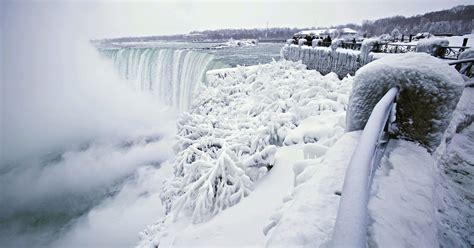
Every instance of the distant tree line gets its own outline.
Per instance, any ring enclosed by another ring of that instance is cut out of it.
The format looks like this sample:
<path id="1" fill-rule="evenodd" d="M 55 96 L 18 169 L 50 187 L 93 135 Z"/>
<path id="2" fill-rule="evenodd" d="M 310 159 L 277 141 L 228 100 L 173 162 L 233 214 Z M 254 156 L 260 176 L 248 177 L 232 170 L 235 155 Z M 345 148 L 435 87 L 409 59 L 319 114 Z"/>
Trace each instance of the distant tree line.
<path id="1" fill-rule="evenodd" d="M 364 21 L 359 29 L 362 35 L 369 37 L 384 34 L 390 34 L 394 29 L 398 29 L 401 34 L 409 35 L 410 34 L 416 34 L 422 32 L 428 32 L 434 34 L 445 34 L 460 35 L 471 32 L 473 28 L 474 10 L 474 5 L 470 5 L 468 6 L 458 6 L 448 10 L 430 12 L 423 15 L 418 15 L 410 17 L 397 16 L 379 19 L 374 21 Z"/>
<path id="2" fill-rule="evenodd" d="M 458 6 L 448 10 L 437 11 L 411 17 L 397 16 L 379 19 L 372 21 L 363 21 L 362 25 L 352 24 L 339 25 L 328 27 L 293 28 L 285 27 L 245 29 L 228 29 L 193 31 L 188 34 L 151 36 L 141 37 L 129 37 L 109 39 L 102 41 L 125 42 L 150 41 L 157 40 L 180 41 L 227 40 L 231 38 L 236 39 L 284 40 L 290 38 L 296 33 L 302 30 L 326 28 L 342 28 L 347 27 L 359 31 L 360 34 L 366 37 L 378 36 L 384 34 L 408 35 L 423 32 L 428 32 L 434 34 L 445 34 L 460 35 L 472 32 L 474 21 L 474 5 L 469 5 L 465 6 Z"/>

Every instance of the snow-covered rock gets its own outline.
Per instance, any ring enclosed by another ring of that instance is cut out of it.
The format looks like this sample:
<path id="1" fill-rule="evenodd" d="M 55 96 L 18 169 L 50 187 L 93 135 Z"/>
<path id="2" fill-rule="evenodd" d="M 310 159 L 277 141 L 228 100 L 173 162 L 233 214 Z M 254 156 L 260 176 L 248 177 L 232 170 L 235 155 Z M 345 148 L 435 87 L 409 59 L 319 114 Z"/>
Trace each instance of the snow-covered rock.
<path id="1" fill-rule="evenodd" d="M 447 129 L 440 145 L 435 152 L 438 172 L 438 185 L 436 189 L 439 221 L 439 234 L 440 244 L 444 247 L 468 247 L 474 243 L 474 157 L 473 153 L 474 143 L 474 89 L 467 87 L 464 91 L 453 115 L 452 121 Z"/>
<path id="2" fill-rule="evenodd" d="M 437 147 L 447 126 L 464 87 L 463 79 L 457 71 L 442 61 L 424 53 L 409 53 L 387 56 L 376 60 L 360 69 L 355 76 L 353 89 L 350 97 L 347 115 L 346 131 L 362 130 L 374 106 L 391 87 L 399 87 L 400 91 L 397 101 L 396 120 L 396 126 L 394 133 L 398 137 L 419 142 L 431 151 Z"/>
<path id="3" fill-rule="evenodd" d="M 440 47 L 446 46 L 450 45 L 448 40 L 444 38 L 440 38 L 432 37 L 433 38 L 428 38 L 418 41 L 416 48 L 416 52 L 422 52 L 427 53 L 434 56 L 439 56 L 438 52 Z"/>

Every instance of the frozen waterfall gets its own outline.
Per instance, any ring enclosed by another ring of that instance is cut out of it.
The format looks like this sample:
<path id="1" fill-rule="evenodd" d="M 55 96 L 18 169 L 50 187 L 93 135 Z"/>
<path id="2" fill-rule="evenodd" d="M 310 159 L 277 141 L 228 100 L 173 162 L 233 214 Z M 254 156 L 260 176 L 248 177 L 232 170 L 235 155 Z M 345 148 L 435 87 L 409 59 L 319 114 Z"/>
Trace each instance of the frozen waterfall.
<path id="1" fill-rule="evenodd" d="M 178 50 L 158 48 L 122 48 L 118 49 L 105 49 L 100 51 L 107 57 L 112 59 L 120 74 L 124 78 L 132 82 L 133 86 L 138 89 L 151 91 L 161 101 L 182 111 L 187 109 L 191 102 L 193 91 L 196 85 L 204 79 L 205 72 L 211 69 L 220 68 L 224 66 L 221 62 L 215 61 L 213 55 L 189 50 Z"/>

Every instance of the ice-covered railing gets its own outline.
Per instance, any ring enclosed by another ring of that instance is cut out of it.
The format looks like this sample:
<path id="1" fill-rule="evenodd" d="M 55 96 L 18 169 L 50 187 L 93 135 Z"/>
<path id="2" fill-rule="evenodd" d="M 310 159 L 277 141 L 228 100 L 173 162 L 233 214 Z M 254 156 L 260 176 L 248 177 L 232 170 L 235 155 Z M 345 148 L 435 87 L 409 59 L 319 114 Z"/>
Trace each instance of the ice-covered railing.
<path id="1" fill-rule="evenodd" d="M 460 73 L 470 78 L 474 76 L 472 72 L 472 67 L 474 62 L 474 58 L 469 58 L 465 59 L 461 59 L 454 61 L 449 62 L 448 64 L 450 65 L 454 65 L 455 67 L 459 72 Z M 472 82 L 469 82 L 465 84 L 467 85 L 465 86 L 472 87 Z"/>
<path id="2" fill-rule="evenodd" d="M 398 93 L 398 87 L 394 87 L 389 90 L 375 106 L 366 124 L 355 151 L 352 156 L 346 174 L 335 226 L 333 234 L 332 247 L 367 247 L 367 241 L 368 209 L 367 207 L 373 172 L 377 167 L 387 141 L 389 126 L 394 121 L 395 99 Z"/>

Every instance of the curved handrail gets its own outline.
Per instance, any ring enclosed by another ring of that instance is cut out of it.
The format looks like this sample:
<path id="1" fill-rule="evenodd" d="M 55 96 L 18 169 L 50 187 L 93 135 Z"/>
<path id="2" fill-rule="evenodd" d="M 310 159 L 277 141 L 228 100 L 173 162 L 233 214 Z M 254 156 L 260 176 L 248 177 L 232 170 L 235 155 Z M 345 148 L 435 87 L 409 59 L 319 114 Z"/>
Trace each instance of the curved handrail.
<path id="1" fill-rule="evenodd" d="M 333 234 L 332 247 L 367 247 L 368 204 L 372 174 L 378 164 L 377 157 L 380 146 L 384 141 L 382 138 L 384 131 L 392 121 L 390 117 L 392 116 L 396 97 L 398 93 L 398 87 L 394 87 L 389 90 L 375 106 L 360 137 L 359 142 L 352 156 L 345 175 L 344 184 Z"/>
<path id="2" fill-rule="evenodd" d="M 474 58 L 470 58 L 466 59 L 462 59 L 454 61 L 449 62 L 448 64 L 450 65 L 454 65 L 464 63 L 474 62 Z"/>

